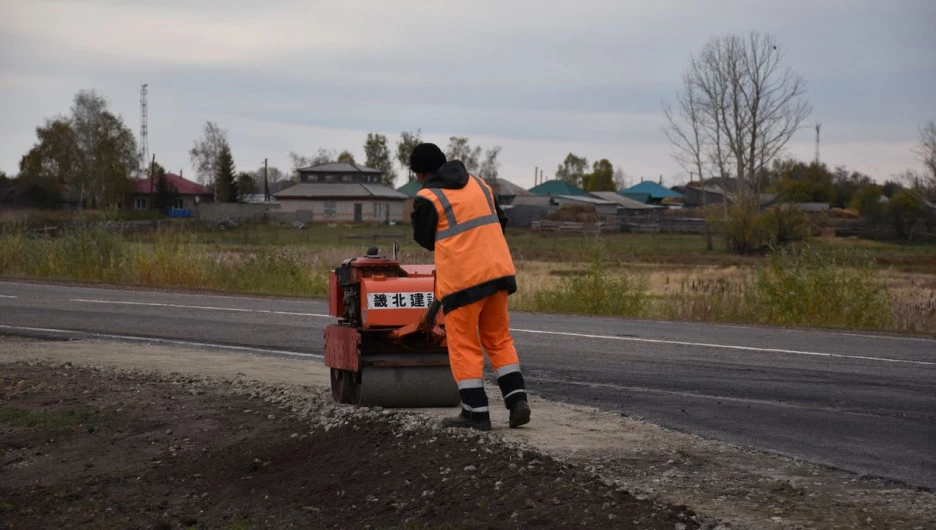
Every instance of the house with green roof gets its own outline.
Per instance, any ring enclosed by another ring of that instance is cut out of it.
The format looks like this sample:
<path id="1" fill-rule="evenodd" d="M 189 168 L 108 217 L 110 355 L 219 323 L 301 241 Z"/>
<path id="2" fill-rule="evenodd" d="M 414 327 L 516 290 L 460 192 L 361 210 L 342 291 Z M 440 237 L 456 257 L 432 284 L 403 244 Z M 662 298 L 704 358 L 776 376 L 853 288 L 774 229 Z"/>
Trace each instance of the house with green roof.
<path id="1" fill-rule="evenodd" d="M 530 192 L 515 184 L 507 180 L 498 178 L 494 182 L 487 182 L 493 189 L 499 204 L 504 205 L 511 204 L 515 197 L 520 196 L 531 195 Z M 409 197 L 414 197 L 418 192 L 422 186 L 417 179 L 413 179 L 395 190 Z"/>
<path id="2" fill-rule="evenodd" d="M 640 183 L 620 191 L 619 193 L 624 196 L 633 200 L 647 204 L 661 204 L 664 199 L 671 198 L 681 198 L 682 194 L 652 181 L 642 181 Z"/>
<path id="3" fill-rule="evenodd" d="M 532 194 L 544 196 L 588 196 L 587 192 L 576 186 L 560 180 L 549 180 L 534 187 L 529 190 Z"/>
<path id="4" fill-rule="evenodd" d="M 421 188 L 422 186 L 418 179 L 414 178 L 395 190 L 409 197 L 414 197 Z"/>

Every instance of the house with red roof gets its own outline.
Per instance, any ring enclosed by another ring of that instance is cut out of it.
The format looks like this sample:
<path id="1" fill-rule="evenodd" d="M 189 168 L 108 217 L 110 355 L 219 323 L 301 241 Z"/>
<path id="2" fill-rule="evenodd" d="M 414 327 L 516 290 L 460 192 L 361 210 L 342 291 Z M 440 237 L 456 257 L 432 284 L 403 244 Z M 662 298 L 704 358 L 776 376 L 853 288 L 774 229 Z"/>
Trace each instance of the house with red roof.
<path id="1" fill-rule="evenodd" d="M 212 192 L 209 188 L 183 178 L 179 175 L 167 172 L 166 176 L 170 189 L 174 190 L 171 208 L 175 209 L 194 210 L 199 203 L 213 202 L 214 198 Z M 126 209 L 146 210 L 151 208 L 159 186 L 155 180 L 143 178 L 132 180 L 132 190 L 129 194 Z"/>

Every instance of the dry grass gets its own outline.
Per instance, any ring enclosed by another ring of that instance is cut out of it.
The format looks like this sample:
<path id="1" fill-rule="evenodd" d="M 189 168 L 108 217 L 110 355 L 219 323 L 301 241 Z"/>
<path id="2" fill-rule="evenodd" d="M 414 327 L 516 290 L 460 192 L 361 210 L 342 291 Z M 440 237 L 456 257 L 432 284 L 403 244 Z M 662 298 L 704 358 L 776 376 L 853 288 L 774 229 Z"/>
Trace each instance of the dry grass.
<path id="1" fill-rule="evenodd" d="M 11 224 L 53 224 L 70 222 L 76 219 L 75 213 L 59 210 L 46 210 L 30 208 L 8 208 L 4 207 L 0 212 L 0 225 Z"/>
<path id="2" fill-rule="evenodd" d="M 895 325 L 898 329 L 915 332 L 936 333 L 936 275 L 887 272 L 880 274 L 887 282 L 891 296 Z"/>
<path id="3" fill-rule="evenodd" d="M 758 322 L 752 316 L 754 302 L 749 296 L 757 274 L 764 269 L 759 266 L 683 266 L 639 263 L 609 264 L 607 274 L 611 277 L 629 276 L 643 278 L 649 300 L 641 315 L 630 316 L 692 321 L 743 322 Z M 889 315 L 878 313 L 877 324 L 866 322 L 854 326 L 875 329 L 936 334 L 936 274 L 906 273 L 885 269 L 873 272 L 873 277 L 886 292 L 889 302 Z M 538 261 L 524 261 L 517 264 L 519 292 L 511 298 L 511 307 L 517 310 L 549 311 L 536 303 L 538 293 L 558 289 L 564 277 L 587 274 L 589 262 L 565 263 Z M 799 291 L 792 298 L 800 297 L 805 303 L 799 308 L 780 307 L 775 316 L 762 323 L 805 326 L 826 324 L 834 327 L 843 327 L 830 316 L 822 316 L 826 311 L 821 302 L 809 303 L 817 295 Z M 844 289 L 859 290 L 852 304 L 860 303 L 866 296 L 861 285 L 831 287 L 830 283 L 826 290 Z M 802 318 L 785 318 L 779 313 L 802 314 Z M 874 310 L 850 317 L 860 321 Z M 842 298 L 843 292 L 829 292 L 829 298 Z M 868 278 L 858 280 L 856 275 L 856 282 L 868 284 Z M 818 314 L 810 315 L 810 304 Z M 836 274 L 830 273 L 828 279 L 834 281 Z M 789 289 L 805 289 L 809 286 L 798 286 Z"/>
<path id="4" fill-rule="evenodd" d="M 792 261 L 773 263 L 764 257 L 705 252 L 701 238 L 688 236 L 652 236 L 621 234 L 591 238 L 558 236 L 549 238 L 517 230 L 510 240 L 518 271 L 519 292 L 511 298 L 511 307 L 520 310 L 593 313 L 684 320 L 855 327 L 936 334 L 936 251 L 933 247 L 896 245 L 869 241 L 818 239 L 813 245 L 814 253 L 826 256 L 811 265 Z M 303 231 L 264 226 L 225 231 L 174 227 L 151 233 L 122 235 L 103 223 L 66 231 L 60 238 L 30 237 L 22 225 L 0 227 L 0 276 L 63 279 L 296 296 L 324 296 L 328 271 L 374 244 L 387 254 L 394 240 L 401 244 L 400 259 L 403 263 L 432 263 L 432 254 L 413 244 L 405 227 L 315 227 Z M 847 297 L 850 301 L 840 311 L 828 309 Z M 880 292 L 885 293 L 887 316 L 881 313 Z M 847 320 L 829 313 L 851 311 Z M 870 311 L 874 318 L 862 319 L 861 314 Z M 861 297 L 874 297 L 876 306 Z M 630 300 L 622 306 L 615 300 Z"/>

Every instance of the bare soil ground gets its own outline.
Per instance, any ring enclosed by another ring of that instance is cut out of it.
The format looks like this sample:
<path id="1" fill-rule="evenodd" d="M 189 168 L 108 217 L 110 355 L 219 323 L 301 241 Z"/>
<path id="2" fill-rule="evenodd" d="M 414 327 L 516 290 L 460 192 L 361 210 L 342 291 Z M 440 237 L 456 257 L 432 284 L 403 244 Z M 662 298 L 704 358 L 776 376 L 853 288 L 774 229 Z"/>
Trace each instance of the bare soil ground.
<path id="1" fill-rule="evenodd" d="M 506 411 L 494 411 L 494 433 L 467 433 L 436 429 L 434 419 L 453 410 L 394 411 L 333 405 L 325 389 L 327 374 L 319 361 L 243 355 L 229 352 L 127 343 L 34 341 L 0 336 L 0 528 L 75 527 L 111 528 L 398 527 L 562 528 L 581 525 L 599 528 L 936 528 L 936 494 L 675 432 L 595 410 L 533 399 L 534 420 L 527 429 L 506 429 Z"/>

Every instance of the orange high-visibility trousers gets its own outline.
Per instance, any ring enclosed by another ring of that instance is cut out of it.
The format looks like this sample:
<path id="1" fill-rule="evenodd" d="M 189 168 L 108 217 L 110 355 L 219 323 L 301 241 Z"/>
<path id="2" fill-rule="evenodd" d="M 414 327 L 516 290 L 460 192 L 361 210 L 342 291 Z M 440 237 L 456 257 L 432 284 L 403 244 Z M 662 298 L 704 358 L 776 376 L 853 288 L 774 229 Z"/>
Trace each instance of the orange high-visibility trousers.
<path id="1" fill-rule="evenodd" d="M 493 295 L 445 314 L 445 324 L 451 369 L 456 382 L 483 378 L 484 359 L 483 348 L 487 353 L 490 364 L 495 371 L 507 365 L 520 363 L 509 328 L 508 295 L 507 291 L 498 291 Z"/>

